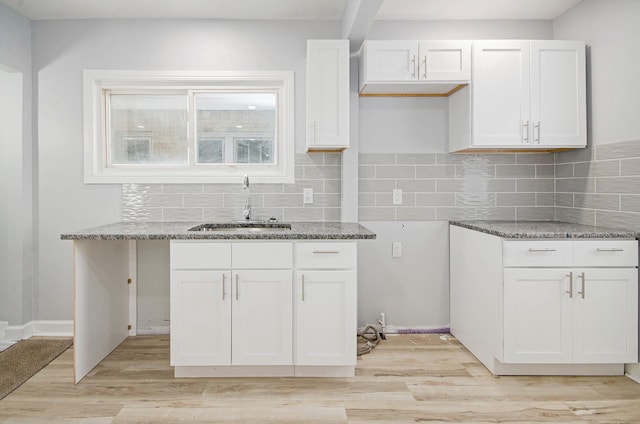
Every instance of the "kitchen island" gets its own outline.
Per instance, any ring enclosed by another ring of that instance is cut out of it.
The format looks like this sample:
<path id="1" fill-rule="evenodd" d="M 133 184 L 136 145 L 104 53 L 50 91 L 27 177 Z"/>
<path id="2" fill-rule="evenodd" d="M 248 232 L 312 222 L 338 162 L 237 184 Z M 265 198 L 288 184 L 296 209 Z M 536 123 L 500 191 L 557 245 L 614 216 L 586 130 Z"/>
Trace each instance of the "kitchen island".
<path id="1" fill-rule="evenodd" d="M 450 266 L 451 332 L 495 375 L 611 375 L 624 373 L 624 364 L 638 362 L 638 232 L 556 222 L 453 221 L 450 225 Z"/>
<path id="2" fill-rule="evenodd" d="M 74 359 L 75 381 L 79 381 L 130 334 L 131 301 L 130 288 L 135 275 L 135 240 L 168 240 L 172 245 L 171 264 L 166 264 L 172 275 L 172 314 L 181 303 L 213 289 L 218 282 L 209 278 L 222 269 L 225 281 L 217 289 L 223 299 L 241 299 L 239 288 L 244 280 L 247 291 L 251 284 L 241 277 L 261 275 L 286 275 L 279 281 L 292 283 L 294 276 L 302 278 L 302 289 L 290 288 L 291 296 L 305 293 L 303 275 L 307 274 L 306 293 L 319 289 L 321 281 L 331 277 L 342 277 L 335 286 L 341 286 L 350 303 L 341 314 L 348 317 L 354 331 L 348 335 L 355 345 L 355 299 L 356 265 L 355 240 L 375 238 L 375 234 L 357 223 L 324 222 L 290 223 L 290 229 L 274 228 L 219 228 L 214 231 L 189 231 L 201 222 L 121 222 L 60 235 L 62 240 L 73 240 L 74 258 Z M 172 356 L 184 376 L 200 376 L 199 370 L 205 370 L 209 375 L 220 368 L 218 363 L 203 361 L 203 355 L 189 356 L 184 347 L 203 347 L 198 339 L 209 340 L 211 349 L 216 349 L 214 336 L 204 337 L 192 326 L 208 313 L 208 308 L 194 308 L 194 315 L 178 320 L 184 334 L 192 330 L 193 336 L 179 339 L 184 343 L 175 346 Z M 322 308 L 307 296 L 306 303 L 312 312 Z M 231 273 L 237 269 L 243 272 L 234 274 L 235 286 L 230 288 Z M 257 323 L 258 318 L 246 312 L 243 317 Z M 237 374 L 255 370 L 236 368 L 232 370 Z M 292 371 L 291 366 L 279 369 L 286 374 Z M 341 367 L 339 372 L 348 373 L 352 367 Z M 271 375 L 260 366 L 261 375 Z M 297 351 L 304 352 L 305 346 L 298 346 Z M 306 321 L 312 323 L 311 317 L 303 316 Z M 185 292 L 184 287 L 198 289 Z M 319 243 L 315 249 L 310 247 L 312 243 Z M 325 375 L 331 375 L 330 370 L 324 369 Z M 312 352 L 308 352 L 307 359 L 314 356 Z M 352 362 L 355 366 L 355 346 Z M 294 300 L 283 301 L 287 306 Z M 314 335 L 312 327 L 307 335 Z M 211 282 L 207 285 L 193 283 Z M 347 246 L 344 254 L 341 246 Z M 300 306 L 295 311 L 304 311 Z"/>

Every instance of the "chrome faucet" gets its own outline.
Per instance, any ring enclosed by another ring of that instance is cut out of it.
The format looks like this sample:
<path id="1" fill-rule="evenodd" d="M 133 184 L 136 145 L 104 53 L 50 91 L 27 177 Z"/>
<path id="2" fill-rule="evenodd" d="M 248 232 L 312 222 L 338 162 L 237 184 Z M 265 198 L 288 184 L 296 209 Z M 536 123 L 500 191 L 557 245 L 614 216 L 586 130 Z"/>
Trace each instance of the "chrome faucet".
<path id="1" fill-rule="evenodd" d="M 249 177 L 245 174 L 243 177 L 243 191 L 245 194 L 245 205 L 243 211 L 243 218 L 250 222 L 251 218 L 252 209 L 250 199 L 250 190 Z"/>

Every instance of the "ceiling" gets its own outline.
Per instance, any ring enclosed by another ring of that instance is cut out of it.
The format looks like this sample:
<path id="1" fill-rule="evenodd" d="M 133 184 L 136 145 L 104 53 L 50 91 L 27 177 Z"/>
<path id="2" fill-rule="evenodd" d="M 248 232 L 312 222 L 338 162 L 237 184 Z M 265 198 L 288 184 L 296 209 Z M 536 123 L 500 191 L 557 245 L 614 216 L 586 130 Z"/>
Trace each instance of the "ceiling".
<path id="1" fill-rule="evenodd" d="M 105 19 L 160 18 L 244 19 L 279 20 L 342 20 L 348 1 L 368 2 L 372 0 L 0 0 L 0 2 L 10 7 L 31 20 L 64 19 Z M 375 19 L 381 20 L 517 19 L 553 20 L 583 0 L 383 0 Z"/>

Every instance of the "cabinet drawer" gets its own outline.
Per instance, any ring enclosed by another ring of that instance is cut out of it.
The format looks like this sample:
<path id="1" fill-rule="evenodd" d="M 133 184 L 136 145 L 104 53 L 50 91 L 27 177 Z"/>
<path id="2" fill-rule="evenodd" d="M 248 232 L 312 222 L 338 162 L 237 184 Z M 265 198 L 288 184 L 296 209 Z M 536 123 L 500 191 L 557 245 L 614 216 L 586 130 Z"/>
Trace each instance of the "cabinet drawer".
<path id="1" fill-rule="evenodd" d="M 296 245 L 296 268 L 301 269 L 352 269 L 356 267 L 357 260 L 356 247 L 356 243 L 315 243 L 300 243 Z"/>
<path id="2" fill-rule="evenodd" d="M 572 262 L 572 242 L 569 240 L 565 241 L 549 240 L 538 240 L 534 241 L 504 241 L 504 267 L 537 267 L 541 266 L 552 267 L 564 267 L 569 266 Z"/>
<path id="3" fill-rule="evenodd" d="M 638 242 L 631 240 L 586 240 L 584 241 L 574 241 L 573 250 L 573 262 L 574 266 L 580 266 L 603 267 L 637 266 L 638 262 Z"/>
<path id="4" fill-rule="evenodd" d="M 171 241 L 170 248 L 170 263 L 171 269 L 229 269 L 231 266 L 231 243 L 204 241 Z"/>
<path id="5" fill-rule="evenodd" d="M 233 243 L 232 248 L 232 269 L 292 269 L 292 244 L 289 242 L 279 242 L 275 243 L 271 242 L 251 242 L 247 243 Z"/>

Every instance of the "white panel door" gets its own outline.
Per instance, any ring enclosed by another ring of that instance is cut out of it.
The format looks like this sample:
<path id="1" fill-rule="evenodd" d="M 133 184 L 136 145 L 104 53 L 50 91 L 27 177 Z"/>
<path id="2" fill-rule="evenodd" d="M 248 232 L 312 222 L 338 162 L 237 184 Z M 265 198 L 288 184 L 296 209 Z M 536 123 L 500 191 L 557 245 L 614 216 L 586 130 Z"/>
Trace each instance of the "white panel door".
<path id="1" fill-rule="evenodd" d="M 504 363 L 570 363 L 572 359 L 572 337 L 571 332 L 572 324 L 571 303 L 568 271 L 561 269 L 543 269 L 522 268 L 518 269 L 505 269 L 504 274 Z M 575 282 L 574 278 L 573 296 L 575 297 Z"/>
<path id="2" fill-rule="evenodd" d="M 474 41 L 473 52 L 473 138 L 473 146 L 521 146 L 529 144 L 529 41 L 511 40 Z"/>
<path id="3" fill-rule="evenodd" d="M 418 79 L 418 41 L 410 40 L 376 41 L 366 41 L 366 63 L 365 68 L 367 81 L 405 81 Z"/>
<path id="4" fill-rule="evenodd" d="M 471 42 L 462 40 L 429 40 L 419 42 L 419 79 L 429 81 L 468 81 L 471 77 Z"/>
<path id="5" fill-rule="evenodd" d="M 634 268 L 622 268 L 620 269 L 584 269 L 577 271 L 576 294 L 574 301 L 574 328 L 573 332 L 574 344 L 574 363 L 636 363 L 638 358 L 637 342 L 638 330 L 638 270 Z"/>
<path id="6" fill-rule="evenodd" d="M 308 150 L 319 149 L 341 149 L 349 147 L 349 40 L 308 40 L 307 45 L 307 146 Z"/>
<path id="7" fill-rule="evenodd" d="M 232 361 L 234 365 L 293 365 L 292 349 L 293 319 L 292 294 L 292 270 L 248 270 L 234 272 L 232 283 L 233 287 L 232 330 L 233 334 L 232 349 Z"/>
<path id="8" fill-rule="evenodd" d="M 531 41 L 531 130 L 532 144 L 537 144 L 549 146 L 571 146 L 582 147 L 586 145 L 586 80 L 585 43 L 581 41 Z"/>
<path id="9" fill-rule="evenodd" d="M 231 365 L 231 310 L 230 271 L 171 270 L 170 300 L 171 366 L 200 366 Z"/>
<path id="10" fill-rule="evenodd" d="M 356 271 L 298 271 L 296 277 L 296 352 L 295 365 L 327 365 L 354 366 L 357 358 L 356 351 L 357 318 L 356 313 Z"/>

